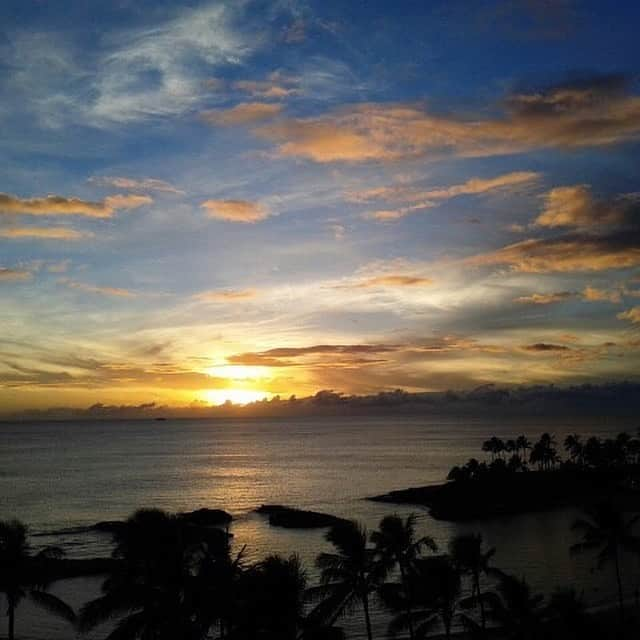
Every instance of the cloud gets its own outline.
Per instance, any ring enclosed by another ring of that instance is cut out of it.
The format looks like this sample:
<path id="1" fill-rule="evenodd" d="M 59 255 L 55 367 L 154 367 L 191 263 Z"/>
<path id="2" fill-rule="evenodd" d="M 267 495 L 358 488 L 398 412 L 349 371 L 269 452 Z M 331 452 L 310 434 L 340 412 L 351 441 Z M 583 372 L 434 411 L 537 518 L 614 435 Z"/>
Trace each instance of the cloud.
<path id="1" fill-rule="evenodd" d="M 543 293 L 535 293 L 528 296 L 517 297 L 514 301 L 519 303 L 526 304 L 546 305 L 556 303 L 562 302 L 574 297 L 575 293 L 568 291 L 561 291 L 563 292 Z"/>
<path id="2" fill-rule="evenodd" d="M 627 320 L 635 324 L 640 324 L 640 306 L 635 306 L 623 312 L 617 314 L 617 319 Z"/>
<path id="3" fill-rule="evenodd" d="M 278 72 L 274 72 L 268 75 L 267 80 L 245 80 L 233 82 L 233 87 L 238 90 L 249 94 L 254 97 L 266 99 L 282 99 L 294 95 L 299 94 L 300 90 L 297 86 L 300 80 L 299 78 L 282 74 Z"/>
<path id="4" fill-rule="evenodd" d="M 0 267 L 0 283 L 6 282 L 10 282 L 23 281 L 28 280 L 32 278 L 32 274 L 30 271 L 22 269 L 13 269 L 4 267 Z"/>
<path id="5" fill-rule="evenodd" d="M 0 193 L 0 212 L 4 213 L 21 215 L 48 216 L 76 215 L 94 218 L 109 218 L 119 209 L 134 209 L 152 203 L 153 199 L 148 196 L 129 194 L 117 194 L 106 198 L 100 202 L 87 201 L 78 198 L 49 195 L 45 197 L 27 198 L 21 198 L 8 194 Z"/>
<path id="6" fill-rule="evenodd" d="M 370 212 L 366 212 L 363 217 L 380 221 L 390 221 L 399 219 L 417 211 L 435 207 L 443 201 L 462 195 L 482 195 L 493 191 L 512 189 L 537 180 L 541 177 L 540 173 L 528 171 L 520 171 L 501 175 L 488 179 L 474 177 L 461 184 L 430 189 L 418 188 L 412 185 L 403 184 L 376 188 L 353 192 L 347 194 L 347 200 L 360 203 L 375 200 L 382 200 L 390 202 L 413 203 L 406 206 Z"/>
<path id="7" fill-rule="evenodd" d="M 93 237 L 94 233 L 83 231 L 79 231 L 64 227 L 11 227 L 13 228 L 0 229 L 0 237 L 11 239 L 18 239 L 29 238 L 59 240 L 79 240 Z"/>
<path id="8" fill-rule="evenodd" d="M 228 109 L 221 109 L 204 111 L 201 115 L 204 120 L 210 124 L 216 125 L 229 126 L 248 124 L 262 120 L 270 119 L 278 115 L 282 110 L 282 104 L 258 102 L 249 102 L 240 104 Z"/>
<path id="9" fill-rule="evenodd" d="M 111 42 L 112 48 L 99 62 L 94 87 L 95 99 L 90 106 L 88 117 L 99 123 L 110 122 L 127 123 L 151 117 L 160 117 L 182 113 L 192 108 L 202 100 L 202 80 L 212 74 L 212 69 L 220 65 L 237 64 L 257 46 L 259 39 L 241 36 L 231 25 L 237 16 L 241 3 L 214 3 L 192 9 L 183 9 L 174 19 L 119 34 Z"/>
<path id="10" fill-rule="evenodd" d="M 71 263 L 71 259 L 66 259 L 58 262 L 52 263 L 47 266 L 47 271 L 51 273 L 63 273 L 67 271 Z"/>
<path id="11" fill-rule="evenodd" d="M 530 352 L 542 353 L 547 352 L 562 352 L 571 350 L 567 346 L 548 343 L 536 343 L 523 346 L 523 349 Z"/>
<path id="12" fill-rule="evenodd" d="M 545 208 L 535 221 L 535 225 L 543 227 L 570 227 L 586 229 L 605 225 L 614 226 L 638 225 L 640 216 L 640 197 L 636 194 L 626 194 L 609 201 L 595 199 L 587 185 L 577 185 L 566 187 L 559 187 L 551 190 L 545 196 Z"/>
<path id="13" fill-rule="evenodd" d="M 617 304 L 621 302 L 621 291 L 609 291 L 588 286 L 587 286 L 582 293 L 583 299 L 587 301 L 605 301 Z"/>
<path id="14" fill-rule="evenodd" d="M 604 82 L 599 77 L 579 83 L 553 87 L 541 92 L 512 95 L 505 100 L 501 116 L 493 119 L 465 119 L 454 116 L 430 114 L 422 105 L 407 103 L 365 103 L 350 105 L 317 117 L 289 119 L 279 123 L 258 128 L 256 134 L 275 143 L 281 155 L 306 158 L 320 163 L 341 161 L 345 162 L 386 161 L 431 155 L 451 154 L 466 157 L 477 157 L 518 153 L 545 148 L 573 148 L 608 145 L 636 139 L 640 134 L 640 97 L 628 94 L 624 85 Z"/>
<path id="15" fill-rule="evenodd" d="M 209 302 L 218 303 L 242 301 L 253 299 L 257 297 L 258 293 L 253 289 L 237 289 L 235 290 L 213 290 L 201 292 L 194 295 L 194 298 L 202 302 Z"/>
<path id="16" fill-rule="evenodd" d="M 382 344 L 378 345 L 366 344 L 345 344 L 339 345 L 322 344 L 302 347 L 280 347 L 258 352 L 250 352 L 232 355 L 226 359 L 229 364 L 240 364 L 250 366 L 260 366 L 283 367 L 297 365 L 293 360 L 319 355 L 323 356 L 330 355 L 334 366 L 337 364 L 336 357 L 346 357 L 374 355 L 392 352 L 399 349 L 401 345 L 392 345 Z"/>
<path id="17" fill-rule="evenodd" d="M 587 271 L 599 271 L 628 268 L 640 265 L 640 240 L 636 232 L 611 234 L 607 236 L 595 236 L 575 234 L 546 239 L 527 239 L 487 253 L 468 258 L 464 262 L 472 266 L 503 265 L 508 266 L 517 271 L 532 273 Z"/>
<path id="18" fill-rule="evenodd" d="M 127 289 L 92 285 L 64 278 L 57 281 L 58 283 L 72 289 L 87 293 L 116 297 L 123 297 L 130 298 L 137 297 L 136 293 Z"/>
<path id="19" fill-rule="evenodd" d="M 232 222 L 247 223 L 254 223 L 266 219 L 270 214 L 269 208 L 259 203 L 242 200 L 217 200 L 211 199 L 202 203 L 201 207 L 207 211 L 208 217 Z"/>
<path id="20" fill-rule="evenodd" d="M 162 180 L 151 178 L 144 178 L 138 179 L 119 176 L 93 176 L 87 180 L 93 184 L 104 187 L 109 187 L 133 191 L 154 191 L 179 194 L 184 194 L 184 192 L 178 189 L 169 183 Z"/>
<path id="21" fill-rule="evenodd" d="M 371 278 L 353 286 L 356 288 L 395 287 L 408 287 L 425 286 L 433 284 L 433 280 L 429 278 L 417 276 L 396 274 L 390 274 Z"/>

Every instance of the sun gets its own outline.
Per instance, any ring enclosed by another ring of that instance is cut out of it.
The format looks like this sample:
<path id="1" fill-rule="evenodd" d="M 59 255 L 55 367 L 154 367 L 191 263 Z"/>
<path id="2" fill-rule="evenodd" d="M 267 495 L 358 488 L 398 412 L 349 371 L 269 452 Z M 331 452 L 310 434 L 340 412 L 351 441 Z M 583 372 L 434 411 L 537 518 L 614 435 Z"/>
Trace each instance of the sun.
<path id="1" fill-rule="evenodd" d="M 262 400 L 271 396 L 269 393 L 264 391 L 245 389 L 213 389 L 205 390 L 200 393 L 202 400 L 212 405 L 220 405 L 229 402 L 234 404 L 243 405 Z"/>
<path id="2" fill-rule="evenodd" d="M 269 377 L 268 374 L 268 368 L 263 366 L 229 365 L 220 365 L 209 368 L 205 370 L 209 376 L 214 377 L 223 378 L 231 380 L 241 380 L 265 378 Z"/>

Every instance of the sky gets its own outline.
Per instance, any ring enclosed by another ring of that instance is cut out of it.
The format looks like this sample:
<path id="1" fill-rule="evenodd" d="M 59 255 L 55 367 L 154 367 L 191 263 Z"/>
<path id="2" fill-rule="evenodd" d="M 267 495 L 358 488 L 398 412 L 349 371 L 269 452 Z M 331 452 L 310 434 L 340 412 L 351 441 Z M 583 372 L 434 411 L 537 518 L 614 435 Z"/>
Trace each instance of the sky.
<path id="1" fill-rule="evenodd" d="M 312 394 L 325 388 L 356 395 L 399 389 L 414 392 L 473 388 L 483 385 L 578 384 L 638 380 L 640 369 L 640 96 L 638 43 L 639 3 L 559 0 L 334 1 L 4 0 L 0 12 L 0 407 L 14 409 L 154 402 L 183 407 Z"/>

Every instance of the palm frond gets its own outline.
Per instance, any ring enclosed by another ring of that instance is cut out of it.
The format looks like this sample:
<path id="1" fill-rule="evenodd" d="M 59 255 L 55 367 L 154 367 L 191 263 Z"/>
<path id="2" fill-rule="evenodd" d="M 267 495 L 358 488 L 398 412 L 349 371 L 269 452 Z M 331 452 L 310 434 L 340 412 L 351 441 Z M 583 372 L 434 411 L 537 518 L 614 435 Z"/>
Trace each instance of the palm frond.
<path id="1" fill-rule="evenodd" d="M 30 599 L 37 605 L 50 613 L 67 621 L 72 623 L 75 621 L 76 617 L 74 610 L 61 599 L 47 592 L 36 590 L 30 590 L 29 595 Z"/>
<path id="2" fill-rule="evenodd" d="M 145 625 L 145 615 L 141 612 L 127 617 L 120 621 L 118 623 L 112 632 L 107 636 L 106 640 L 133 640 L 139 637 Z"/>

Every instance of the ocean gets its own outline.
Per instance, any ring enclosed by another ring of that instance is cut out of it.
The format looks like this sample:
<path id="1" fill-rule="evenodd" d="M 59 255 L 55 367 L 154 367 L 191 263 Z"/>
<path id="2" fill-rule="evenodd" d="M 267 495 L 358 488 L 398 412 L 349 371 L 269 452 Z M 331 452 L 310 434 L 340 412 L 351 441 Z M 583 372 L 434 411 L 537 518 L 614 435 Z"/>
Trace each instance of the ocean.
<path id="1" fill-rule="evenodd" d="M 424 509 L 369 501 L 364 498 L 392 490 L 443 482 L 450 468 L 472 457 L 482 458 L 481 443 L 492 434 L 506 439 L 524 433 L 532 440 L 546 430 L 554 434 L 560 447 L 566 433 L 608 436 L 638 425 L 618 419 L 483 419 L 385 417 L 252 420 L 173 420 L 161 421 L 0 423 L 0 519 L 19 518 L 29 526 L 34 546 L 53 544 L 62 546 L 69 557 L 83 558 L 109 555 L 111 549 L 109 537 L 81 529 L 100 520 L 123 519 L 140 507 L 157 507 L 172 511 L 188 511 L 203 507 L 225 509 L 235 516 L 231 529 L 236 547 L 246 546 L 247 559 L 256 560 L 270 553 L 299 554 L 313 583 L 317 577 L 313 560 L 320 551 L 329 549 L 322 530 L 298 531 L 270 527 L 266 519 L 252 511 L 265 502 L 321 511 L 358 520 L 372 530 L 387 513 L 417 513 L 420 533 L 432 535 L 444 550 L 450 537 L 461 532 L 481 532 L 488 546 L 497 547 L 494 565 L 528 579 L 535 589 L 547 592 L 555 586 L 573 586 L 584 593 L 589 604 L 600 605 L 614 600 L 610 571 L 593 571 L 594 561 L 588 557 L 570 557 L 569 547 L 575 540 L 569 526 L 578 513 L 567 509 L 460 524 L 433 520 Z M 17 612 L 17 637 L 36 640 L 64 640 L 77 637 L 68 625 L 23 603 Z M 76 606 L 98 594 L 99 580 L 82 578 L 57 583 L 51 590 Z M 356 616 L 342 621 L 349 638 L 364 638 L 363 624 Z M 374 617 L 377 637 L 386 637 L 386 615 L 378 610 Z M 628 578 L 640 576 L 638 565 L 623 567 Z M 0 636 L 6 627 L 3 608 L 0 612 Z M 107 635 L 98 629 L 87 637 L 99 639 Z M 638 585 L 627 580 L 630 595 Z"/>

